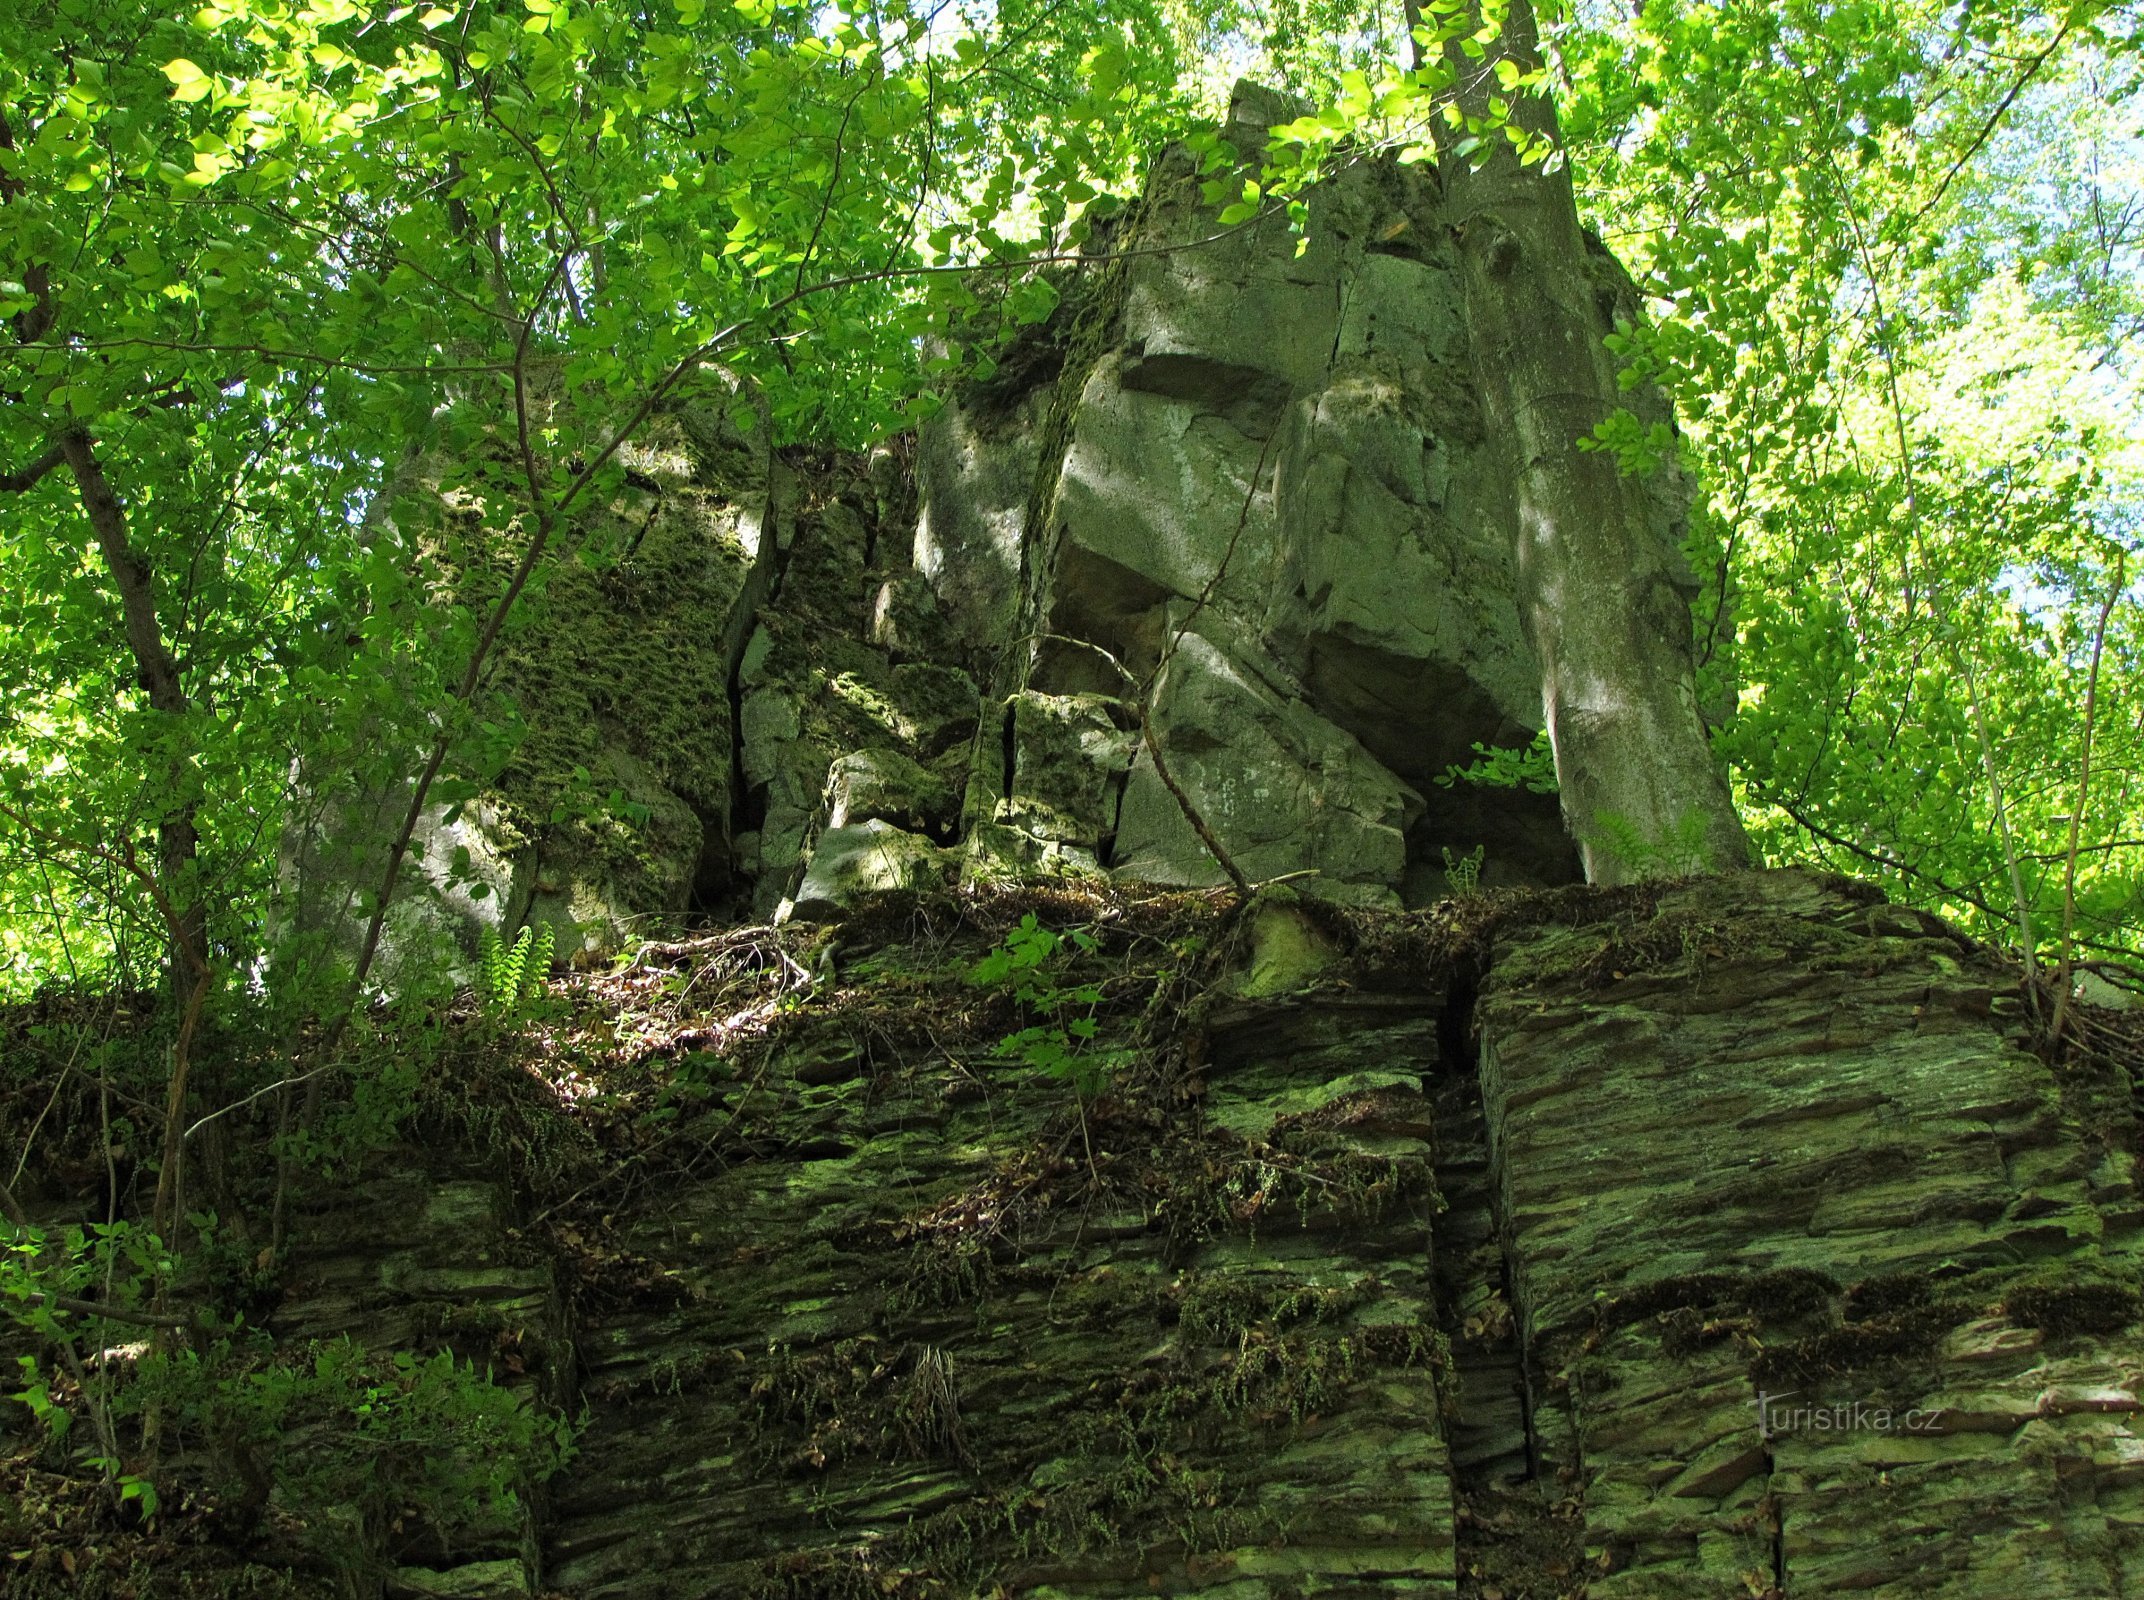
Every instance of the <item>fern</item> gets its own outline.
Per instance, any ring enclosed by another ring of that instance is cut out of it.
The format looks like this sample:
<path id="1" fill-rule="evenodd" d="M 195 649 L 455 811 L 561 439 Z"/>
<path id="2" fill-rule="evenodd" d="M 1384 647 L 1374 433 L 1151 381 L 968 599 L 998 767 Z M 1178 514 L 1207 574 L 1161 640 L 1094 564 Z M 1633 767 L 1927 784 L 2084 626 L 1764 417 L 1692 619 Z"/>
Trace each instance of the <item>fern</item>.
<path id="1" fill-rule="evenodd" d="M 1448 845 L 1442 848 L 1446 880 L 1452 894 L 1462 896 L 1472 894 L 1477 888 L 1479 875 L 1485 856 L 1485 845 L 1477 844 L 1472 851 L 1464 855 L 1456 855 Z"/>
<path id="2" fill-rule="evenodd" d="M 479 957 L 479 995 L 486 1010 L 496 1015 L 511 1015 L 536 995 L 549 971 L 555 948 L 555 931 L 549 926 L 534 928 L 524 925 L 510 946 L 489 925 L 481 931 Z"/>
<path id="3" fill-rule="evenodd" d="M 1712 870 L 1711 852 L 1707 840 L 1707 817 L 1702 810 L 1693 808 L 1680 814 L 1663 839 L 1654 840 L 1622 815 L 1607 810 L 1597 814 L 1594 845 L 1628 871 L 1637 875 L 1683 876 Z"/>

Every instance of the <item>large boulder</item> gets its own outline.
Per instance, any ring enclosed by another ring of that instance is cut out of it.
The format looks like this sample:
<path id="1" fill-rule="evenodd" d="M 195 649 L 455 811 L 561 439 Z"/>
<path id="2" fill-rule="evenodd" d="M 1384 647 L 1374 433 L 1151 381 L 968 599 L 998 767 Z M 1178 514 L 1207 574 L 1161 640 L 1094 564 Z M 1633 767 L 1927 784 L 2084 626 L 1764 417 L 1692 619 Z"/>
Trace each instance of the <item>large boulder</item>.
<path id="1" fill-rule="evenodd" d="M 828 825 L 835 830 L 875 819 L 913 831 L 943 831 L 951 827 L 957 813 L 956 791 L 945 779 L 895 748 L 854 751 L 837 759 L 830 769 L 827 792 Z"/>
<path id="2" fill-rule="evenodd" d="M 924 836 L 905 831 L 877 817 L 857 825 L 828 829 L 816 842 L 797 892 L 783 915 L 808 920 L 832 917 L 867 895 L 903 890 L 920 890 L 944 886 L 957 866 L 957 854 L 937 846 Z"/>
<path id="3" fill-rule="evenodd" d="M 1156 694 L 1154 717 L 1168 770 L 1245 875 L 1256 881 L 1313 868 L 1318 875 L 1305 886 L 1332 899 L 1396 905 L 1403 875 L 1406 825 L 1421 808 L 1421 798 L 1368 755 L 1357 741 L 1298 701 L 1281 697 L 1250 678 L 1230 657 L 1199 634 L 1187 634 L 1169 663 Z M 1170 884 L 1213 885 L 1225 878 L 1146 752 L 1140 751 L 1126 786 L 1115 844 L 1115 871 L 1123 877 Z"/>
<path id="4" fill-rule="evenodd" d="M 1551 796 L 1438 783 L 1482 746 L 1524 748 L 1542 725 L 1540 669 L 1521 631 L 1513 566 L 1516 499 L 1507 461 L 1488 438 L 1474 388 L 1472 339 L 1436 175 L 1387 161 L 1356 165 L 1312 193 L 1307 247 L 1279 221 L 1219 231 L 1187 153 L 1164 159 L 1109 271 L 1085 273 L 1050 329 L 1056 375 L 1049 395 L 959 394 L 925 434 L 921 550 L 972 650 L 996 649 L 1003 688 L 1112 695 L 1152 719 L 1165 753 L 1183 746 L 1184 792 L 1251 875 L 1315 868 L 1322 893 L 1415 901 L 1440 892 L 1443 854 L 1484 852 L 1483 882 L 1570 882 L 1579 867 Z M 1126 876 L 1203 883 L 1215 873 L 1176 801 L 1144 762 L 1131 771 L 1122 824 L 1102 864 Z M 1287 107 L 1262 91 L 1240 89 L 1229 133 L 1243 147 Z M 1023 437 L 1040 427 L 1028 493 L 1018 493 Z M 1024 555 L 1018 606 L 1002 597 L 1014 547 Z M 1673 544 L 1673 495 L 1662 491 L 1661 540 Z"/>

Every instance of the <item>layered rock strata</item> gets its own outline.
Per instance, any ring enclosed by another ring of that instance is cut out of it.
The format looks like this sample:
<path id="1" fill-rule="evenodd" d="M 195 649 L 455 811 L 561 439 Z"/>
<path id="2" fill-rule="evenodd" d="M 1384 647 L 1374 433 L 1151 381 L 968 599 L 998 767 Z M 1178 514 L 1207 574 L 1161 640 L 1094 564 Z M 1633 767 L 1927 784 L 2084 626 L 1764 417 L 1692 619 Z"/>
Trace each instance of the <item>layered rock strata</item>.
<path id="1" fill-rule="evenodd" d="M 2144 1402 L 2134 1083 L 2108 1062 L 2050 1064 L 2031 1051 L 2016 976 L 1934 921 L 1837 880 L 1773 872 L 1660 888 L 1467 898 L 1403 918 L 1269 895 L 1229 920 L 1197 901 L 1117 905 L 1065 896 L 977 902 L 970 925 L 902 898 L 804 943 L 745 983 L 732 945 L 668 957 L 724 1014 L 681 1014 L 664 1064 L 692 1118 L 548 1226 L 621 1269 L 556 1294 L 504 1229 L 535 1204 L 462 1165 L 451 1183 L 370 1190 L 398 1223 L 307 1222 L 278 1331 L 346 1329 L 390 1344 L 475 1327 L 484 1351 L 514 1350 L 587 1417 L 575 1460 L 551 1486 L 509 1582 L 504 1529 L 460 1593 L 621 1600 L 661 1596 L 1567 1596 L 2126 1596 L 2144 1587 Z M 1077 916 L 1098 941 L 1050 972 L 1104 988 L 1096 1049 L 1137 1049 L 1081 1107 L 1067 1083 L 992 1050 L 1026 1015 L 965 975 L 1025 906 L 1047 927 Z"/>

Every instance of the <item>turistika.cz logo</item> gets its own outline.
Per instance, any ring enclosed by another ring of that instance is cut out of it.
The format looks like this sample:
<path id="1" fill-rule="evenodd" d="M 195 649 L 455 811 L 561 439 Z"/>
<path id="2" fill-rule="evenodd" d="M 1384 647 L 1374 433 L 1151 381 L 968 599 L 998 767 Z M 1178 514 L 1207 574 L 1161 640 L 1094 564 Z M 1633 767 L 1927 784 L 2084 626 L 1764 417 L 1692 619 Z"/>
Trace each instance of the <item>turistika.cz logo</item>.
<path id="1" fill-rule="evenodd" d="M 1836 1432 L 1881 1432 L 1938 1433 L 1940 1412 L 1916 1408 L 1902 1411 L 1861 1401 L 1823 1406 L 1807 1401 L 1797 1405 L 1787 1404 L 1799 1395 L 1799 1390 L 1775 1395 L 1760 1390 L 1755 1401 L 1760 1436 L 1767 1440 L 1787 1433 Z"/>

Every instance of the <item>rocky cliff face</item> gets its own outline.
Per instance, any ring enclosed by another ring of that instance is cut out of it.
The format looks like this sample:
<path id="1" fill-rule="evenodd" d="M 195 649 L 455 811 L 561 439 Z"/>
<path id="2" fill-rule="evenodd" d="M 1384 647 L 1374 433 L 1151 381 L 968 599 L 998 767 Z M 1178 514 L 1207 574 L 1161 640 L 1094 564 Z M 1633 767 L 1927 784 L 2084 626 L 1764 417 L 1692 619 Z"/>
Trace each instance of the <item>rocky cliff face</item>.
<path id="1" fill-rule="evenodd" d="M 633 486 L 597 518 L 636 532 L 603 574 L 566 573 L 500 679 L 532 739 L 490 803 L 427 827 L 433 908 L 406 911 L 408 924 L 550 921 L 567 948 L 616 949 L 639 927 L 697 910 L 822 913 L 864 891 L 1041 870 L 1193 887 L 1222 881 L 1191 812 L 1253 881 L 1302 872 L 1310 894 L 1359 905 L 1422 905 L 1445 890 L 1448 859 L 1477 858 L 1483 884 L 1558 884 L 1579 874 L 1552 795 L 1439 782 L 1479 746 L 1524 748 L 1541 725 L 1541 680 L 1513 599 L 1514 462 L 1484 428 L 1465 304 L 1435 174 L 1383 160 L 1354 166 L 1313 194 L 1306 248 L 1278 222 L 1219 230 L 1188 155 L 1175 150 L 1090 262 L 1056 272 L 1060 303 L 920 432 L 861 459 L 771 449 L 749 409 L 724 389 L 677 402 L 629 457 Z M 1651 487 L 1661 559 L 1679 572 L 1685 490 L 1670 470 Z M 1638 309 L 1627 281 L 1604 251 L 1596 259 L 1601 330 Z M 1228 130 L 1248 149 L 1281 108 L 1246 88 Z M 476 903 L 442 877 L 460 846 L 495 893 Z"/>
<path id="2" fill-rule="evenodd" d="M 764 923 L 643 950 L 507 1075 L 428 1084 L 423 1142 L 297 1219 L 275 1332 L 462 1352 L 586 1419 L 577 1456 L 523 1520 L 444 1542 L 418 1521 L 368 1531 L 343 1593 L 639 1600 L 660 1597 L 1475 1597 L 2123 1596 L 2144 1591 L 2136 1086 L 2121 1059 L 2032 1049 L 2017 977 L 1931 920 L 1801 873 L 1588 891 L 1550 796 L 1438 784 L 1477 745 L 1523 747 L 1539 725 L 1539 678 L 1513 604 L 1511 469 L 1485 431 L 1441 195 L 1421 170 L 1366 163 L 1315 196 L 1307 250 L 1275 227 L 1216 236 L 1187 157 L 1170 155 L 1107 249 L 1056 279 L 1061 304 L 920 432 L 861 459 L 785 450 L 726 392 L 680 402 L 642 443 L 610 519 L 621 561 L 565 575 L 505 675 L 534 738 L 486 804 L 429 823 L 428 873 L 402 931 L 547 921 L 593 953 L 694 910 Z M 1026 917 L 1060 941 L 1022 995 L 973 975 Z M 1190 892 L 1221 878 L 1194 813 L 1252 880 L 1292 879 L 1240 903 Z M 1680 540 L 1682 486 L 1653 486 L 1662 560 Z M 331 812 L 360 848 L 396 793 Z M 1633 297 L 1605 253 L 1597 271 L 1603 328 Z M 440 870 L 461 847 L 494 893 L 480 902 Z M 329 827 L 293 867 L 333 888 Z M 1247 97 L 1239 133 L 1274 119 Z"/>
<path id="3" fill-rule="evenodd" d="M 1318 1595 L 1747 1600 L 1753 1596 L 2121 1597 L 2144 1591 L 2136 1085 L 2108 1059 L 2049 1064 L 2027 1048 L 2016 976 L 1932 921 L 1839 881 L 1779 872 L 1662 888 L 1478 894 L 1410 915 L 1332 907 L 1273 891 L 1240 910 L 1201 896 L 1130 900 L 1073 890 L 885 900 L 826 928 L 747 929 L 657 950 L 634 972 L 587 982 L 578 1024 L 549 1029 L 550 1121 L 503 1116 L 499 1080 L 449 1087 L 469 1116 L 429 1122 L 429 1151 L 300 1219 L 277 1333 L 349 1331 L 388 1346 L 461 1349 L 585 1414 L 578 1453 L 525 1524 L 443 1549 L 415 1524 L 384 1535 L 387 1594 L 510 1597 L 1186 1596 L 1262 1600 Z M 1091 932 L 1040 969 L 1052 985 L 1095 984 L 1102 1087 L 1081 1106 L 1067 1084 L 995 1050 L 1036 1011 L 969 974 L 1022 916 Z"/>
<path id="4" fill-rule="evenodd" d="M 1435 782 L 1480 744 L 1523 747 L 1540 725 L 1540 674 L 1520 634 L 1511 567 L 1516 514 L 1509 461 L 1485 434 L 1463 301 L 1434 174 L 1390 163 L 1354 167 L 1314 197 L 1305 252 L 1277 225 L 1224 233 L 1201 204 L 1188 156 L 1164 160 L 1115 262 L 1079 284 L 1050 359 L 1014 363 L 1027 377 L 960 400 L 924 434 L 919 563 L 968 637 L 1001 639 L 1000 686 L 1030 695 L 1116 695 L 1144 707 L 1188 797 L 1251 879 L 1315 868 L 1319 894 L 1366 903 L 1419 902 L 1443 890 L 1443 850 L 1485 848 L 1485 882 L 1568 882 L 1576 867 L 1550 799 L 1506 791 L 1492 803 Z M 1220 873 L 1144 750 L 1124 771 L 1112 827 L 1059 841 L 1128 878 L 1167 883 L 1219 883 Z M 969 813 L 987 824 L 1021 783 L 1019 728 L 1012 727 L 1008 777 Z M 1239 97 L 1237 136 L 1248 144 L 1279 108 Z M 1017 823 L 987 842 L 1017 858 L 1038 830 Z"/>

